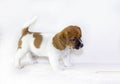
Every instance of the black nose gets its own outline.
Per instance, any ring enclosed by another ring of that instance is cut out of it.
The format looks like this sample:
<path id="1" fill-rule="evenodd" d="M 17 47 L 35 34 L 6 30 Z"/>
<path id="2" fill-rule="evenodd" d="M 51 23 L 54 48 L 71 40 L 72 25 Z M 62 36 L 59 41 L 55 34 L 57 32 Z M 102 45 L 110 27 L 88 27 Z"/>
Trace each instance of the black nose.
<path id="1" fill-rule="evenodd" d="M 83 43 L 78 43 L 75 47 L 75 49 L 78 49 L 83 47 Z"/>
<path id="2" fill-rule="evenodd" d="M 78 49 L 83 47 L 84 46 L 82 42 L 82 40 L 79 40 L 77 38 L 75 42 L 76 46 L 75 44 L 75 49 Z"/>
<path id="3" fill-rule="evenodd" d="M 82 48 L 84 45 L 81 43 L 80 47 Z"/>

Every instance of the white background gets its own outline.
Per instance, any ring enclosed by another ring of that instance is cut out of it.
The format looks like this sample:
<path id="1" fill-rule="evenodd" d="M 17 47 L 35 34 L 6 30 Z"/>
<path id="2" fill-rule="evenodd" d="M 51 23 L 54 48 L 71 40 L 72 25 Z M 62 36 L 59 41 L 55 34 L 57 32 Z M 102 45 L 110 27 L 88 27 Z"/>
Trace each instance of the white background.
<path id="1" fill-rule="evenodd" d="M 115 65 L 119 66 L 120 62 L 120 1 L 118 0 L 1 0 L 0 3 L 0 55 L 1 77 L 0 84 L 27 84 L 25 83 L 34 84 L 38 84 L 42 82 L 47 84 L 48 83 L 61 83 L 69 83 L 71 84 L 77 81 L 78 81 L 84 84 L 88 83 L 90 84 L 107 83 L 104 79 L 105 76 L 106 80 L 112 79 L 116 80 L 114 82 L 117 84 L 118 80 L 113 78 L 119 75 L 115 75 L 110 78 L 110 74 L 99 76 L 94 73 L 87 73 L 90 71 L 105 70 L 108 66 L 107 70 L 119 70 L 119 68 Z M 78 67 L 82 67 L 74 70 L 67 71 L 61 74 L 60 72 L 59 74 L 52 72 L 51 66 L 43 65 L 38 65 L 32 66 L 24 70 L 20 71 L 18 71 L 14 70 L 14 66 L 13 60 L 15 55 L 17 43 L 18 38 L 19 38 L 22 27 L 22 26 L 34 16 L 38 16 L 38 21 L 36 24 L 34 29 L 31 29 L 31 31 L 50 32 L 58 32 L 68 25 L 76 25 L 80 26 L 83 32 L 83 37 L 82 37 L 84 44 L 83 52 L 80 56 L 76 56 L 72 57 L 72 62 L 78 65 Z M 99 67 L 98 69 L 99 64 L 104 64 Z M 101 67 L 106 64 L 108 64 L 104 67 Z M 108 81 L 109 82 L 112 84 L 112 81 Z M 112 67 L 109 65 L 113 65 Z M 41 66 L 38 68 L 36 67 Z M 48 69 L 49 71 L 45 70 Z M 33 69 L 30 68 L 32 67 Z M 84 73 L 81 72 L 83 71 Z M 101 81 L 98 80 L 100 79 Z"/>

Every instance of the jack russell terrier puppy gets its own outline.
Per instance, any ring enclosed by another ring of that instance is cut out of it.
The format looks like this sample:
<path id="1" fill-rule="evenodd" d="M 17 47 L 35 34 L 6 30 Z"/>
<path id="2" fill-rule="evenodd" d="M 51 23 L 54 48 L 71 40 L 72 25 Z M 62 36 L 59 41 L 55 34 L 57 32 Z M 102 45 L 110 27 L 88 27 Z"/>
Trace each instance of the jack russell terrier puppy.
<path id="1" fill-rule="evenodd" d="M 63 68 L 59 63 L 59 59 L 62 59 L 65 66 L 71 66 L 70 59 L 71 50 L 74 49 L 78 50 L 79 49 L 83 47 L 83 44 L 81 39 L 82 35 L 82 33 L 80 27 L 76 26 L 72 26 L 72 25 L 65 28 L 61 31 L 55 34 L 46 34 L 37 32 L 33 32 L 29 31 L 29 29 L 33 24 L 35 21 L 33 20 L 32 22 L 27 25 L 27 26 L 23 28 L 21 36 L 19 39 L 18 43 L 18 47 L 17 52 L 15 58 L 15 64 L 17 68 L 22 68 L 24 65 L 21 64 L 21 61 L 24 56 L 26 56 L 27 53 L 31 53 L 33 55 L 41 57 L 40 56 L 44 57 L 42 56 L 48 57 L 50 64 L 54 70 L 63 70 Z"/>

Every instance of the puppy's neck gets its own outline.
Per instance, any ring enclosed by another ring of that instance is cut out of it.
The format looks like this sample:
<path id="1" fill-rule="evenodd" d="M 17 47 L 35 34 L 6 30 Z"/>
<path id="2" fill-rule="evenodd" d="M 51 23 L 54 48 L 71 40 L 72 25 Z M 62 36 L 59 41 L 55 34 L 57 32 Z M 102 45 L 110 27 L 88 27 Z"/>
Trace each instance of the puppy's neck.
<path id="1" fill-rule="evenodd" d="M 63 50 L 65 51 L 61 51 L 65 54 L 63 55 L 70 55 L 72 51 L 72 48 L 69 46 L 65 46 L 67 47 Z"/>

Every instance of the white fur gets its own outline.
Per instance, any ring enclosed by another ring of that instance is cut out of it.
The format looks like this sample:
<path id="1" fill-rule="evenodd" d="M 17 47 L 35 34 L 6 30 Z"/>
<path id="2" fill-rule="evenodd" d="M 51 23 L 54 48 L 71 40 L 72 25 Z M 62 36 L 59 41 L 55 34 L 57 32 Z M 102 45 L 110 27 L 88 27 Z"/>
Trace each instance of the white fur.
<path id="1" fill-rule="evenodd" d="M 42 57 L 44 56 L 49 58 L 49 61 L 54 70 L 64 69 L 63 68 L 62 66 L 60 66 L 59 61 L 61 59 L 62 59 L 66 67 L 67 66 L 71 66 L 69 57 L 70 55 L 71 50 L 68 46 L 64 49 L 66 50 L 59 50 L 54 47 L 52 43 L 52 39 L 54 35 L 42 34 L 43 38 L 42 42 L 40 46 L 40 48 L 35 48 L 34 44 L 33 43 L 34 41 L 33 34 L 28 34 L 22 38 L 22 48 L 18 49 L 17 52 L 15 59 L 16 67 L 21 68 L 25 65 L 23 65 L 22 66 L 21 61 L 24 56 L 26 56 L 26 54 L 30 52 L 31 53 L 35 55 L 36 56 L 42 56 Z"/>
<path id="2" fill-rule="evenodd" d="M 29 27 L 33 27 L 37 20 L 37 16 L 34 17 L 30 20 L 26 22 L 23 26 L 23 28 Z"/>
<path id="3" fill-rule="evenodd" d="M 42 56 L 48 57 L 50 63 L 54 70 L 59 70 L 61 69 L 62 71 L 63 67 L 61 65 L 60 67 L 59 59 L 62 59 L 66 67 L 67 66 L 71 66 L 70 60 L 69 58 L 71 51 L 70 47 L 68 46 L 63 50 L 59 50 L 54 47 L 52 43 L 53 37 L 56 35 L 54 34 L 43 34 L 43 33 L 41 34 L 43 38 L 42 42 L 40 46 L 40 48 L 35 48 L 33 41 L 34 42 L 33 34 L 29 34 L 25 35 L 22 39 L 22 45 L 21 47 L 23 48 L 19 48 L 17 51 L 15 58 L 15 63 L 16 67 L 21 68 L 25 65 L 22 65 L 21 63 L 22 57 L 23 59 L 25 55 L 26 57 L 26 54 L 30 52 L 31 53 L 36 56 L 40 56 L 44 57 Z M 28 24 L 29 27 L 32 23 L 31 21 L 30 24 Z M 35 18 L 33 21 L 34 23 Z"/>

